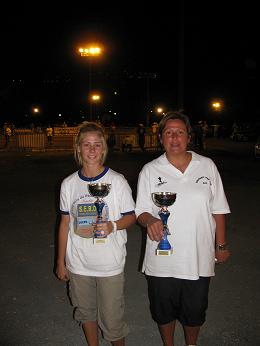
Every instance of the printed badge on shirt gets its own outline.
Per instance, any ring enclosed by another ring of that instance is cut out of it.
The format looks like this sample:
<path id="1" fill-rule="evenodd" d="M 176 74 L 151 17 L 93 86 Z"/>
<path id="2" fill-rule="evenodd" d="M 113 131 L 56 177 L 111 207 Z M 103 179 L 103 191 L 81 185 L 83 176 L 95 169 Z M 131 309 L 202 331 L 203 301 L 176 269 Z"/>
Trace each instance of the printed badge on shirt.
<path id="1" fill-rule="evenodd" d="M 83 204 L 78 204 L 77 207 L 76 227 L 76 229 L 85 228 L 89 226 L 91 226 L 96 223 L 97 213 L 97 211 L 95 205 L 92 203 L 85 203 Z"/>

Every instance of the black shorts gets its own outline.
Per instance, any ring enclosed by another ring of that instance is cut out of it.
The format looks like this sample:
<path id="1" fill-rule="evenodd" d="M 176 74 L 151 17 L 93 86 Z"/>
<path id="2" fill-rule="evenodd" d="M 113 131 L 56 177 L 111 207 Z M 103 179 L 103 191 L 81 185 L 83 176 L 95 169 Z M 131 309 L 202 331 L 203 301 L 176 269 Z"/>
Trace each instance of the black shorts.
<path id="1" fill-rule="evenodd" d="M 200 326 L 205 322 L 206 312 L 208 305 L 208 296 L 210 280 L 210 277 L 201 277 L 197 280 L 188 280 L 169 277 L 162 277 L 146 276 L 148 284 L 148 295 L 149 297 L 151 314 L 154 321 L 161 325 L 169 323 L 174 320 L 179 320 L 182 325 L 189 326 Z"/>

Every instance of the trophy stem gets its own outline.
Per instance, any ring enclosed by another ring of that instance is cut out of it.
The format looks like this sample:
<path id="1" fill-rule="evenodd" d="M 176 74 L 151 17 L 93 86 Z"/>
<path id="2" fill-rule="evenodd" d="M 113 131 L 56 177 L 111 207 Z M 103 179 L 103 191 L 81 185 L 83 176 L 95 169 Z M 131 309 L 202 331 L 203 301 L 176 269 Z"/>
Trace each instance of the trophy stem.
<path id="1" fill-rule="evenodd" d="M 165 229 L 166 227 L 167 233 L 168 234 L 170 234 L 167 224 L 169 216 L 170 216 L 170 212 L 165 208 L 162 208 L 159 213 L 159 215 L 163 223 L 164 227 Z"/>
<path id="2" fill-rule="evenodd" d="M 105 204 L 101 198 L 98 198 L 94 204 L 96 208 L 97 212 L 97 220 L 96 222 L 97 224 L 102 222 L 103 221 L 102 216 L 102 211 L 105 205 Z M 94 243 L 104 243 L 106 237 L 104 237 L 100 235 L 100 231 L 95 231 L 94 236 Z"/>
<path id="3" fill-rule="evenodd" d="M 96 208 L 97 212 L 97 221 L 101 222 L 102 220 L 102 211 L 104 207 L 105 203 L 100 199 L 98 200 L 94 203 L 94 204 Z"/>
<path id="4" fill-rule="evenodd" d="M 170 213 L 165 207 L 160 210 L 159 215 L 163 223 L 163 237 L 159 243 L 156 253 L 158 254 L 156 255 L 171 255 L 172 253 L 172 249 L 171 245 L 168 240 L 166 236 L 170 234 L 167 223 Z"/>

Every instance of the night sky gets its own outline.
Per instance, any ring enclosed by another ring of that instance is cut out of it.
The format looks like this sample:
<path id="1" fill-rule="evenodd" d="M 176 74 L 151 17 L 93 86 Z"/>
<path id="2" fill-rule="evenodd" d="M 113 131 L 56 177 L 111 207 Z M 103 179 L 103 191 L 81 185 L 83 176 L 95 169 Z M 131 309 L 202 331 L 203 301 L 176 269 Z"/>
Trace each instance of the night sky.
<path id="1" fill-rule="evenodd" d="M 114 118 L 105 117 L 106 120 L 124 124 L 135 124 L 146 119 L 147 109 L 155 110 L 156 106 L 162 106 L 166 111 L 181 108 L 196 121 L 203 118 L 210 122 L 215 117 L 210 108 L 211 101 L 217 99 L 223 100 L 222 120 L 230 123 L 235 119 L 258 120 L 259 112 L 256 108 L 256 48 L 258 41 L 258 26 L 256 16 L 256 9 L 244 4 L 228 8 L 217 3 L 218 8 L 208 5 L 197 4 L 192 6 L 186 1 L 182 7 L 178 1 L 171 2 L 171 6 L 158 4 L 151 6 L 147 1 L 121 5 L 111 2 L 107 5 L 100 4 L 92 7 L 86 2 L 73 1 L 70 5 L 55 5 L 45 2 L 30 7 L 23 5 L 2 11 L 1 34 L 0 123 L 10 119 L 16 122 L 24 122 L 30 119 L 32 106 L 39 105 L 42 110 L 39 122 L 58 121 L 58 113 L 67 122 L 77 122 L 88 118 L 88 89 L 89 67 L 87 59 L 78 56 L 77 47 L 91 41 L 104 45 L 104 54 L 92 63 L 92 87 L 102 93 L 102 101 L 95 110 L 96 114 L 107 114 L 110 109 L 118 113 Z M 151 112 L 151 120 L 156 120 L 156 114 Z"/>

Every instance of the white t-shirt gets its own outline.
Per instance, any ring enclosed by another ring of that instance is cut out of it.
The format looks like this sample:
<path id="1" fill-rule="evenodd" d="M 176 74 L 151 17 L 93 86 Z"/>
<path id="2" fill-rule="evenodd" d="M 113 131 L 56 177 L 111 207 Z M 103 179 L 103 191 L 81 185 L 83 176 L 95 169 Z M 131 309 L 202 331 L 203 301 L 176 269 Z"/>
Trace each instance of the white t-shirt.
<path id="1" fill-rule="evenodd" d="M 192 152 L 192 159 L 184 173 L 175 168 L 168 160 L 165 154 L 145 165 L 139 175 L 136 206 L 135 212 L 137 217 L 142 213 L 147 212 L 159 218 L 158 213 L 160 209 L 153 202 L 151 196 L 152 192 L 173 192 L 177 194 L 175 203 L 168 207 L 170 215 L 167 223 L 171 234 L 168 239 L 173 249 L 173 254 L 169 256 L 158 256 L 155 254 L 159 242 L 153 241 L 147 236 L 146 250 L 143 265 L 143 271 L 148 275 L 163 277 L 171 277 L 195 280 L 202 276 L 207 277 L 215 275 L 214 271 L 215 263 L 215 221 L 212 214 L 223 214 L 230 213 L 230 211 L 223 188 L 222 181 L 216 166 L 211 159 Z"/>
<path id="2" fill-rule="evenodd" d="M 66 214 L 70 216 L 70 220 L 66 254 L 66 265 L 68 270 L 76 274 L 91 276 L 111 276 L 119 274 L 123 271 L 125 262 L 127 235 L 126 230 L 121 230 L 109 234 L 105 244 L 94 244 L 92 238 L 83 238 L 77 234 L 77 228 L 84 227 L 96 221 L 97 212 L 94 203 L 96 199 L 89 194 L 88 187 L 88 183 L 108 183 L 112 185 L 109 194 L 102 199 L 105 203 L 102 213 L 103 220 L 119 220 L 123 215 L 134 213 L 135 206 L 130 187 L 124 176 L 108 168 L 106 168 L 99 176 L 89 179 L 82 175 L 80 171 L 75 172 L 63 180 L 60 193 L 60 207 L 61 213 Z"/>

